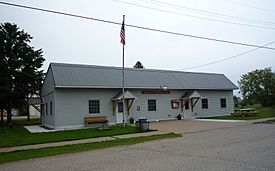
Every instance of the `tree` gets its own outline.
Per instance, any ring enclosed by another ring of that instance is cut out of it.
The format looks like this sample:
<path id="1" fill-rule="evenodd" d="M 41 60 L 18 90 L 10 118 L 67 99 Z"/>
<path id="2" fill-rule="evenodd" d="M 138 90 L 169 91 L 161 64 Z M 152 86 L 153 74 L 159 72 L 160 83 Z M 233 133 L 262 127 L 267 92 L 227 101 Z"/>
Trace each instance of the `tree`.
<path id="1" fill-rule="evenodd" d="M 233 98 L 235 108 L 236 106 L 237 108 L 239 104 L 239 100 L 238 97 L 234 95 Z"/>
<path id="2" fill-rule="evenodd" d="M 242 94 L 244 100 L 249 103 L 259 103 L 263 105 L 261 106 L 270 106 L 274 105 L 275 93 L 275 73 L 272 72 L 271 68 L 264 68 L 266 69 L 257 70 L 250 72 L 246 74 L 242 75 L 240 81 L 238 82 L 240 86 L 240 90 Z"/>
<path id="3" fill-rule="evenodd" d="M 134 68 L 138 68 L 145 69 L 145 68 L 140 61 L 136 61 L 138 62 L 134 65 Z"/>
<path id="4" fill-rule="evenodd" d="M 23 105 L 26 105 L 26 101 L 29 96 L 33 94 L 38 94 L 42 84 L 43 78 L 43 70 L 39 70 L 42 66 L 45 59 L 43 58 L 41 49 L 36 50 L 29 44 L 32 38 L 29 34 L 24 32 L 24 30 L 19 30 L 19 27 L 15 24 L 8 23 L 0 24 L 0 71 L 1 75 L 0 82 L 0 103 L 1 103 L 0 107 L 4 107 L 7 111 L 7 116 L 8 124 L 11 124 L 11 108 L 17 108 Z"/>

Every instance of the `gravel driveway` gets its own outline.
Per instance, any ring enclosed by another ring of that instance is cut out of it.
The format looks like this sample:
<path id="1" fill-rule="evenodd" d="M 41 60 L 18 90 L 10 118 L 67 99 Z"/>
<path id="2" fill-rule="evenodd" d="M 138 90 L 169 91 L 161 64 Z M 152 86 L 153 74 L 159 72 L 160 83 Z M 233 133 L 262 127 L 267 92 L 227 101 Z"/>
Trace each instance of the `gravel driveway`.
<path id="1" fill-rule="evenodd" d="M 175 120 L 171 121 L 151 122 L 150 124 L 150 128 L 152 129 L 156 129 L 160 131 L 164 131 L 182 133 L 190 133 L 216 129 L 223 128 L 233 127 L 240 126 L 248 124 L 252 124 L 251 123 L 247 121 L 235 122 L 225 121 L 221 121 L 215 120 L 217 121 L 198 120 L 194 120 L 190 119 L 191 120 Z"/>

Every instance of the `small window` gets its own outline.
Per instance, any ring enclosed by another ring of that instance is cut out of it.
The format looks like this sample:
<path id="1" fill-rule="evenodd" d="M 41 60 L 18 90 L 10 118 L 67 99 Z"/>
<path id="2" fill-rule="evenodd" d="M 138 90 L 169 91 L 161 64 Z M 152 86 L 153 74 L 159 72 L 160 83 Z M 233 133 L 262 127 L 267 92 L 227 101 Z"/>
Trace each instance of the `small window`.
<path id="1" fill-rule="evenodd" d="M 137 106 L 137 111 L 140 111 L 141 110 L 140 106 Z"/>
<path id="2" fill-rule="evenodd" d="M 41 113 L 44 117 L 45 113 L 45 104 L 41 104 Z"/>
<path id="3" fill-rule="evenodd" d="M 123 102 L 119 102 L 118 105 L 118 113 L 123 113 Z"/>
<path id="4" fill-rule="evenodd" d="M 220 100 L 221 108 L 226 108 L 226 99 L 225 98 L 221 98 Z"/>
<path id="5" fill-rule="evenodd" d="M 100 113 L 100 101 L 98 100 L 89 100 L 89 113 L 93 114 L 98 113 Z"/>
<path id="6" fill-rule="evenodd" d="M 149 99 L 148 102 L 148 111 L 156 111 L 156 100 L 154 99 Z"/>
<path id="7" fill-rule="evenodd" d="M 45 108 L 45 112 L 47 116 L 48 114 L 48 103 L 46 103 Z"/>
<path id="8" fill-rule="evenodd" d="M 201 100 L 202 104 L 202 108 L 204 109 L 207 109 L 208 107 L 208 99 L 203 99 Z"/>
<path id="9" fill-rule="evenodd" d="M 189 108 L 189 99 L 185 104 L 185 109 L 188 110 Z"/>
<path id="10" fill-rule="evenodd" d="M 172 109 L 178 109 L 179 107 L 179 101 L 177 100 L 171 100 L 171 105 Z"/>
<path id="11" fill-rule="evenodd" d="M 54 114 L 53 113 L 53 109 L 52 102 L 50 102 L 50 115 Z"/>

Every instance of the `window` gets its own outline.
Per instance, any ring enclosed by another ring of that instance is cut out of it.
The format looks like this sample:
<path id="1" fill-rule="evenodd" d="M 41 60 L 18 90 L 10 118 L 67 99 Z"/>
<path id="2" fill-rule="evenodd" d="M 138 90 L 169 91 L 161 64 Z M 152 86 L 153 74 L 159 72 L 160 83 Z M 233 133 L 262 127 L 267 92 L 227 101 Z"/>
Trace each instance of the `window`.
<path id="1" fill-rule="evenodd" d="M 45 105 L 43 104 L 41 104 L 41 113 L 44 117 L 45 113 Z"/>
<path id="2" fill-rule="evenodd" d="M 154 99 L 149 99 L 148 102 L 148 111 L 156 111 L 156 100 Z"/>
<path id="3" fill-rule="evenodd" d="M 89 113 L 93 114 L 98 113 L 100 113 L 100 101 L 98 100 L 89 100 Z"/>
<path id="4" fill-rule="evenodd" d="M 203 99 L 201 100 L 202 104 L 202 108 L 204 109 L 207 109 L 208 107 L 208 99 Z"/>
<path id="5" fill-rule="evenodd" d="M 189 99 L 185 104 L 185 109 L 188 110 L 189 108 Z"/>
<path id="6" fill-rule="evenodd" d="M 52 107 L 52 102 L 50 102 L 50 115 L 54 114 L 53 113 L 53 107 L 52 109 L 53 105 Z"/>
<path id="7" fill-rule="evenodd" d="M 172 109 L 178 109 L 179 107 L 179 101 L 177 100 L 171 100 L 171 105 Z"/>
<path id="8" fill-rule="evenodd" d="M 226 108 L 226 99 L 225 98 L 221 98 L 220 100 L 221 106 L 221 108 Z"/>
<path id="9" fill-rule="evenodd" d="M 141 110 L 140 106 L 137 106 L 137 111 L 140 111 Z"/>
<path id="10" fill-rule="evenodd" d="M 48 103 L 46 103 L 45 108 L 45 112 L 47 116 L 48 114 Z"/>
<path id="11" fill-rule="evenodd" d="M 123 113 L 123 102 L 119 102 L 118 105 L 118 113 Z"/>

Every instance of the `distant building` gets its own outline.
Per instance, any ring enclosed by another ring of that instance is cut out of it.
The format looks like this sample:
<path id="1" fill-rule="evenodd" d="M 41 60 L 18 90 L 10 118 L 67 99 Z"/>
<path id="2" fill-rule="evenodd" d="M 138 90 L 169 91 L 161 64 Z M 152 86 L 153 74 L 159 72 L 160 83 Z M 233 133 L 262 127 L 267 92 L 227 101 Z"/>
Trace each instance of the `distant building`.
<path id="1" fill-rule="evenodd" d="M 27 100 L 28 104 L 28 108 L 29 107 L 28 111 L 30 115 L 31 116 L 40 117 L 41 115 L 41 104 L 43 104 L 41 98 L 39 97 L 31 97 Z"/>
<path id="2" fill-rule="evenodd" d="M 234 111 L 233 94 L 233 90 L 237 88 L 231 81 L 222 74 L 201 73 L 145 69 L 125 68 L 125 111 L 127 118 L 127 123 L 132 116 L 136 120 L 141 117 L 145 117 L 151 120 L 163 120 L 176 119 L 180 113 L 184 119 L 206 116 L 228 115 Z M 43 100 L 42 117 L 42 124 L 47 127 L 57 129 L 80 127 L 84 127 L 84 117 L 89 116 L 107 116 L 109 124 L 122 123 L 123 114 L 122 95 L 122 68 L 116 67 L 55 63 L 51 63 L 47 72 L 43 86 L 41 95 Z"/>

